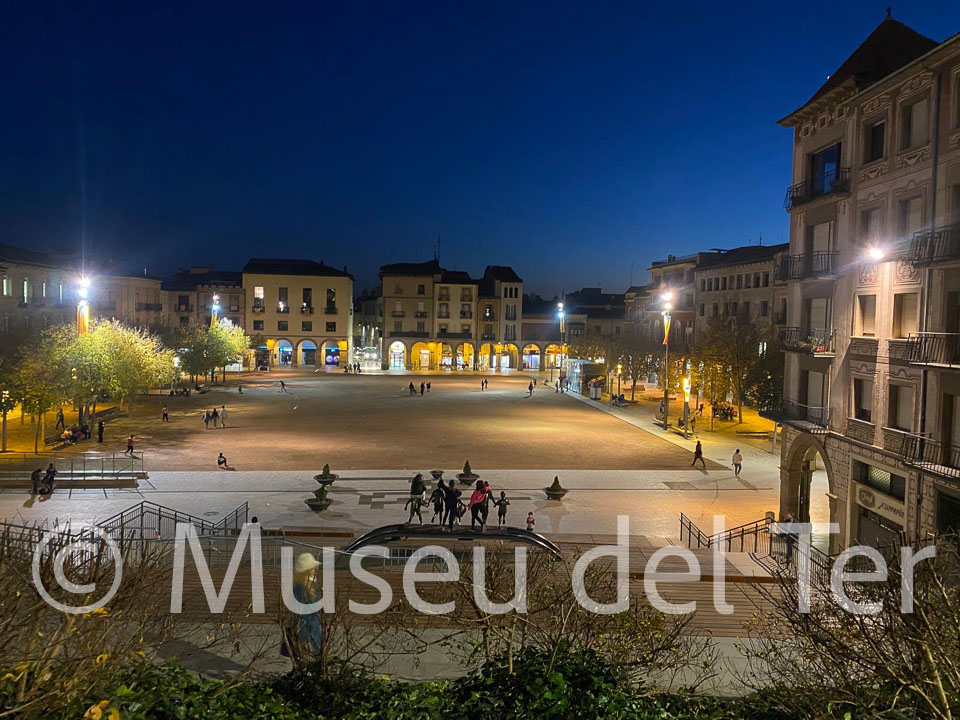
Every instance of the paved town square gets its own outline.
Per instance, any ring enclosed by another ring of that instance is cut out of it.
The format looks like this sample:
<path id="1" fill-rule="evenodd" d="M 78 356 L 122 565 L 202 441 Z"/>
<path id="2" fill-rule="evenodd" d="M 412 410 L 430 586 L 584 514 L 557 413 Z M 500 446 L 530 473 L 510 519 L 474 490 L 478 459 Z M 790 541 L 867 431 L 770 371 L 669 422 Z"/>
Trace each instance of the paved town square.
<path id="1" fill-rule="evenodd" d="M 468 459 L 473 470 L 511 498 L 510 524 L 520 525 L 529 509 L 536 513 L 538 531 L 550 533 L 614 533 L 617 514 L 630 514 L 633 533 L 676 542 L 681 511 L 709 530 L 715 513 L 725 515 L 729 526 L 756 520 L 777 506 L 776 458 L 766 446 L 744 446 L 748 469 L 737 479 L 730 465 L 730 440 L 708 439 L 704 432 L 706 468 L 691 466 L 694 441 L 674 433 L 664 434 L 642 404 L 612 408 L 539 384 L 531 396 L 529 374 L 352 374 L 301 372 L 250 373 L 234 379 L 188 398 L 154 395 L 137 399 L 133 414 L 107 423 L 103 447 L 91 439 L 59 453 L 61 457 L 98 449 L 121 451 L 129 434 L 133 434 L 148 476 L 136 488 L 72 489 L 64 482 L 52 496 L 41 501 L 12 488 L 0 493 L 0 513 L 7 521 L 53 519 L 86 523 L 99 521 L 143 499 L 195 515 L 217 518 L 245 502 L 267 528 L 294 530 L 327 527 L 357 530 L 403 521 L 409 482 L 414 474 L 442 468 L 450 479 Z M 332 507 L 318 516 L 302 502 L 316 486 L 313 477 L 326 463 L 342 477 L 331 489 Z M 547 501 L 542 490 L 557 474 L 572 493 L 563 502 Z M 202 410 L 226 405 L 227 427 L 203 426 Z M 222 451 L 231 469 L 217 469 L 216 458 Z M 169 422 L 161 421 L 162 406 L 168 406 Z M 420 383 L 431 383 L 430 391 L 419 394 Z"/>

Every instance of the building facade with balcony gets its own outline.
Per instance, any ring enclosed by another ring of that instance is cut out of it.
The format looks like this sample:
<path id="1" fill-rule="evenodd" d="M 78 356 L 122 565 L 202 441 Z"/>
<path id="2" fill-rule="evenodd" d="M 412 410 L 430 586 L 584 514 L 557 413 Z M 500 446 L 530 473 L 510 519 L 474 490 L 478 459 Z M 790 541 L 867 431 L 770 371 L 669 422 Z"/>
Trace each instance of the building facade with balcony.
<path id="1" fill-rule="evenodd" d="M 214 295 L 218 299 L 220 308 L 218 317 L 227 319 L 246 330 L 245 296 L 241 272 L 217 270 L 211 267 L 192 267 L 181 271 L 163 281 L 164 305 L 167 326 L 172 328 L 185 327 L 196 324 L 209 325 L 212 318 Z"/>
<path id="2" fill-rule="evenodd" d="M 757 325 L 767 332 L 773 328 L 786 325 L 787 309 L 787 292 L 784 286 L 776 282 L 777 270 L 781 262 L 788 254 L 788 243 L 768 246 L 754 245 L 701 254 L 700 260 L 694 270 L 694 303 L 696 310 L 694 333 L 695 338 L 704 332 L 714 318 L 724 318 Z"/>
<path id="3" fill-rule="evenodd" d="M 383 295 L 384 343 L 383 369 L 435 370 L 440 369 L 514 369 L 521 368 L 522 280 L 511 268 L 503 266 L 487 266 L 482 277 L 474 280 L 467 272 L 443 269 L 436 259 L 422 263 L 400 263 L 381 266 L 380 275 Z"/>
<path id="4" fill-rule="evenodd" d="M 254 258 L 247 262 L 242 271 L 242 286 L 244 291 L 245 329 L 249 335 L 263 337 L 263 344 L 257 351 L 257 365 L 338 367 L 352 361 L 353 322 L 353 278 L 346 268 L 340 270 L 311 260 Z"/>
<path id="5" fill-rule="evenodd" d="M 66 257 L 53 253 L 42 253 L 0 243 L 0 334 L 22 329 L 32 332 L 53 325 L 74 321 L 78 299 L 77 290 L 80 275 L 71 257 Z"/>
<path id="6" fill-rule="evenodd" d="M 960 520 L 960 368 L 954 362 L 960 330 L 960 243 L 955 229 L 960 221 L 960 37 L 938 44 L 888 16 L 804 105 L 779 122 L 794 132 L 793 181 L 784 201 L 790 217 L 790 245 L 776 276 L 787 292 L 787 322 L 779 337 L 786 358 L 783 408 L 768 416 L 783 422 L 780 513 L 793 512 L 800 520 L 837 522 L 840 533 L 831 538 L 831 549 L 859 543 L 883 546 L 921 539 L 933 531 L 959 528 Z"/>

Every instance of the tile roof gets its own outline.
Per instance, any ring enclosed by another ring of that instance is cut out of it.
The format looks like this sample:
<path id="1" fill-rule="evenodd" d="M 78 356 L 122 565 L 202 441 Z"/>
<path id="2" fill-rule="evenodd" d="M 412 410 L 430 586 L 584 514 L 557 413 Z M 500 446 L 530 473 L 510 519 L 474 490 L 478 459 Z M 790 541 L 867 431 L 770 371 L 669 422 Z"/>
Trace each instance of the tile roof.
<path id="1" fill-rule="evenodd" d="M 310 276 L 341 277 L 354 278 L 345 268 L 341 270 L 333 268 L 321 263 L 306 259 L 252 258 L 247 262 L 242 271 L 245 274 L 301 275 Z"/>
<path id="2" fill-rule="evenodd" d="M 503 282 L 520 283 L 522 280 L 513 269 L 512 267 L 504 266 L 488 265 L 485 270 L 484 277 Z"/>
<path id="3" fill-rule="evenodd" d="M 60 268 L 72 268 L 76 267 L 77 254 L 76 249 L 72 252 L 55 253 L 41 252 L 26 249 L 3 243 L 0 243 L 0 263 L 4 262 Z"/>
<path id="4" fill-rule="evenodd" d="M 222 271 L 209 268 L 199 272 L 197 269 L 181 270 L 169 278 L 163 280 L 162 289 L 174 291 L 185 291 L 194 290 L 199 286 L 229 286 L 242 287 L 242 273 L 238 271 Z"/>
<path id="5" fill-rule="evenodd" d="M 836 69 L 805 104 L 793 112 L 794 113 L 835 89 L 850 81 L 858 91 L 880 80 L 912 62 L 937 46 L 939 42 L 918 33 L 906 25 L 893 19 L 888 15 L 847 59 Z M 787 121 L 788 116 L 779 122 Z"/>
<path id="6" fill-rule="evenodd" d="M 420 263 L 398 263 L 383 265 L 380 268 L 380 275 L 401 275 L 424 276 L 436 274 L 443 271 L 436 259 Z"/>
<path id="7" fill-rule="evenodd" d="M 789 252 L 789 243 L 764 246 L 758 245 L 744 246 L 714 253 L 704 254 L 697 265 L 696 270 L 761 262 L 772 259 L 778 254 Z"/>

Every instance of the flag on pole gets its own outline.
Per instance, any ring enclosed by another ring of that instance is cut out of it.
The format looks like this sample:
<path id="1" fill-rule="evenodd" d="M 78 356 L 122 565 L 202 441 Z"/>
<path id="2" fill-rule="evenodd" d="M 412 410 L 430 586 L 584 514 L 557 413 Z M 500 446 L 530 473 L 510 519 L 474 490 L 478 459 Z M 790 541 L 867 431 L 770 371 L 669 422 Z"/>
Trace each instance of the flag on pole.
<path id="1" fill-rule="evenodd" d="M 669 336 L 671 319 L 670 315 L 664 315 L 664 336 L 663 345 L 667 345 Z"/>

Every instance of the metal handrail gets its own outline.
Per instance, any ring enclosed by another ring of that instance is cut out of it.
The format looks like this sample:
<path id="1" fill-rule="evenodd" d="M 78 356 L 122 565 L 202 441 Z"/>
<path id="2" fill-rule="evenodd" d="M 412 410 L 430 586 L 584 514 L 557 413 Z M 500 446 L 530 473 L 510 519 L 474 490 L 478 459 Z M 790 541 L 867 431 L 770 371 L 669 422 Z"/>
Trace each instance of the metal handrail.
<path id="1" fill-rule="evenodd" d="M 903 438 L 901 446 L 901 459 L 905 463 L 948 478 L 960 479 L 960 447 L 942 442 L 921 435 L 909 434 Z"/>
<path id="2" fill-rule="evenodd" d="M 960 260 L 960 222 L 928 230 L 916 232 L 911 239 L 907 256 L 907 260 L 916 267 L 926 266 L 944 262 Z"/>
<path id="3" fill-rule="evenodd" d="M 850 187 L 850 168 L 839 168 L 801 182 L 788 188 L 784 201 L 785 209 L 791 209 L 810 201 L 836 193 L 848 192 Z"/>
<path id="4" fill-rule="evenodd" d="M 944 333 L 923 332 L 909 334 L 906 341 L 909 349 L 909 362 L 924 365 L 936 365 L 955 366 L 960 365 L 960 333 Z"/>

